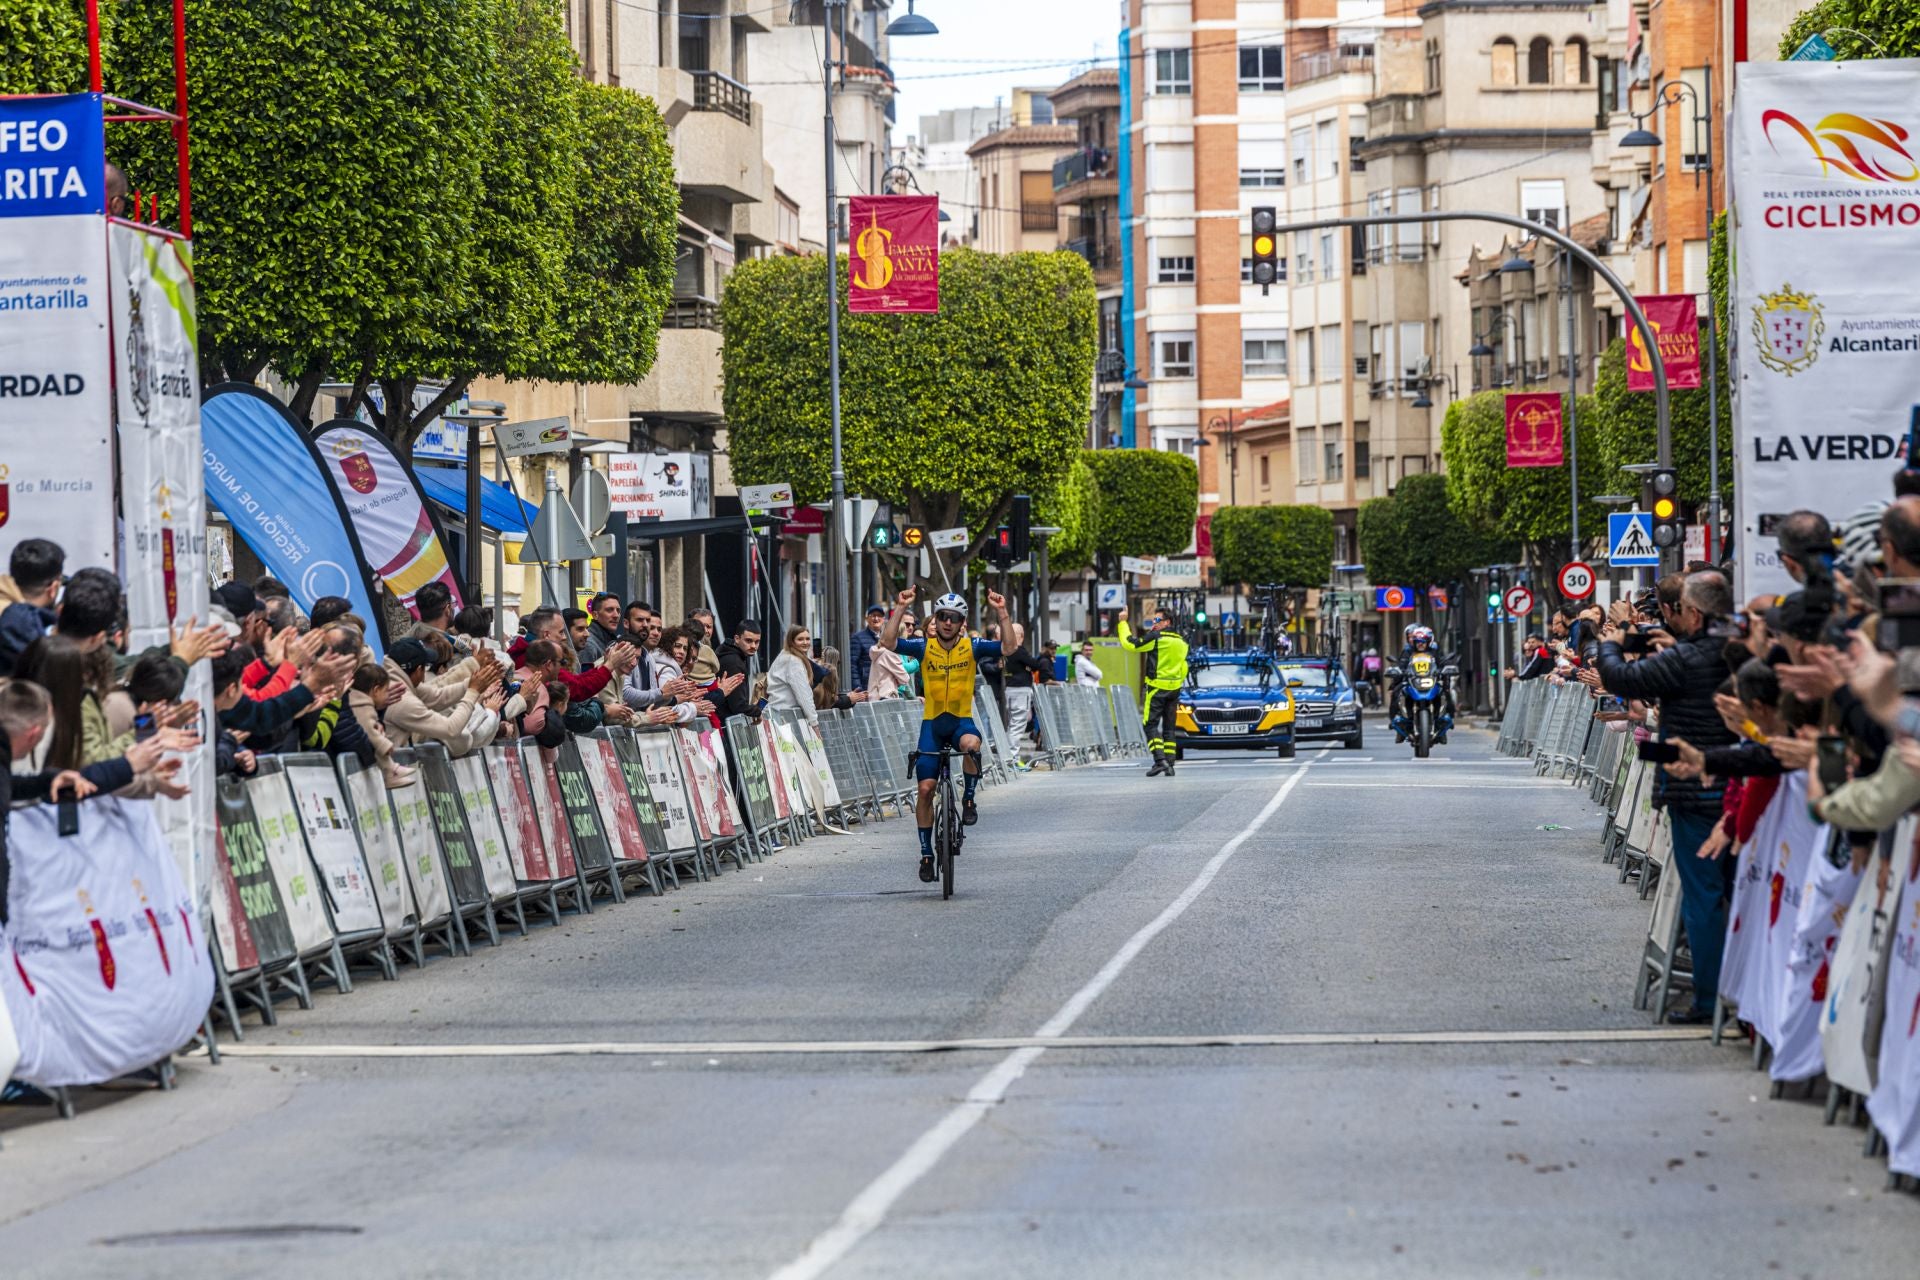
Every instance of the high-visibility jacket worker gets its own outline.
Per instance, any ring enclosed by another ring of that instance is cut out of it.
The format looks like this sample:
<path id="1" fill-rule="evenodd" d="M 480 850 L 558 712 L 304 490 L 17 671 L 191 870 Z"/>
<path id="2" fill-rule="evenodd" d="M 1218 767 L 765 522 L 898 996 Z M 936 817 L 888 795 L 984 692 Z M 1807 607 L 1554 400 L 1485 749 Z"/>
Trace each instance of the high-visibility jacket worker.
<path id="1" fill-rule="evenodd" d="M 1123 645 L 1147 655 L 1152 663 L 1152 671 L 1146 678 L 1148 693 L 1143 720 L 1149 750 L 1155 761 L 1146 776 L 1173 775 L 1175 759 L 1174 730 L 1179 694 L 1186 681 L 1188 672 L 1188 644 L 1173 628 L 1173 616 L 1165 609 L 1157 609 L 1150 621 L 1148 631 L 1136 641 L 1123 618 L 1116 632 Z"/>

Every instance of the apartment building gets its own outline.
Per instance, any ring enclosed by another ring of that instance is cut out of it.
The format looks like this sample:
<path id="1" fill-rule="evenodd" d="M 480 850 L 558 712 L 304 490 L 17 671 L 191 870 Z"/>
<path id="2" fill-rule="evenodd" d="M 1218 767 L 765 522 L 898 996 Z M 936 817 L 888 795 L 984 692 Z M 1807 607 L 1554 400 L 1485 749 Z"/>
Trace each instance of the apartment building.
<path id="1" fill-rule="evenodd" d="M 1053 196 L 1053 166 L 1074 148 L 1078 134 L 1071 124 L 1017 124 L 992 132 L 966 148 L 972 174 L 973 207 L 966 212 L 969 243 L 982 251 L 998 253 L 1057 250 L 1060 246 L 1059 219 Z"/>
<path id="2" fill-rule="evenodd" d="M 1113 68 L 1094 68 L 1074 77 L 1051 92 L 1051 103 L 1058 119 L 1071 122 L 1076 132 L 1074 147 L 1054 163 L 1051 176 L 1052 199 L 1059 216 L 1059 247 L 1086 258 L 1093 272 L 1100 316 L 1093 419 L 1089 447 L 1115 447 L 1120 439 L 1120 397 L 1127 367 L 1122 353 L 1122 243 L 1118 177 L 1121 136 L 1120 72 Z"/>
<path id="3" fill-rule="evenodd" d="M 1520 216 L 1561 230 L 1608 212 L 1606 191 L 1594 181 L 1593 137 L 1599 66 L 1593 46 L 1607 35 L 1607 9 L 1581 0 L 1522 0 L 1494 5 L 1467 0 L 1433 0 L 1418 9 L 1419 29 L 1382 42 L 1376 51 L 1376 94 L 1367 106 L 1366 136 L 1353 151 L 1364 167 L 1369 211 L 1481 210 Z M 1521 238 L 1492 223 L 1439 222 L 1380 228 L 1365 241 L 1368 330 L 1367 358 L 1372 492 L 1389 492 L 1401 476 L 1441 468 L 1439 432 L 1447 403 L 1474 386 L 1470 350 L 1507 336 L 1488 333 L 1466 296 L 1474 257 Z M 1521 306 L 1504 322 L 1535 361 L 1552 347 L 1539 328 L 1551 322 L 1536 308 Z"/>
<path id="4" fill-rule="evenodd" d="M 823 62 L 831 48 L 836 61 L 848 64 L 834 91 L 834 135 L 839 166 L 834 179 L 840 202 L 835 214 L 836 244 L 846 243 L 846 195 L 881 192 L 883 175 L 891 162 L 890 131 L 896 117 L 893 72 L 887 64 L 889 0 L 850 0 L 834 9 L 830 30 L 823 0 L 795 0 L 791 6 L 771 0 L 653 0 L 663 7 L 698 5 L 733 16 L 734 22 L 750 12 L 756 25 L 748 32 L 743 80 L 764 107 L 772 133 L 768 154 L 778 186 L 799 205 L 803 232 L 809 239 L 825 239 L 826 226 Z M 842 12 L 845 18 L 844 43 L 840 32 Z"/>
<path id="5" fill-rule="evenodd" d="M 1124 129 L 1117 182 L 1123 244 L 1118 361 L 1109 361 L 1109 377 L 1123 377 L 1119 443 L 1177 450 L 1197 456 L 1202 516 L 1226 502 L 1245 438 L 1240 428 L 1251 409 L 1278 406 L 1289 399 L 1289 290 L 1275 287 L 1267 296 L 1251 283 L 1246 246 L 1248 215 L 1254 205 L 1283 203 L 1286 170 L 1288 5 L 1278 2 L 1126 0 L 1118 75 Z M 1262 422 L 1269 439 L 1285 431 L 1269 411 Z M 1220 447 L 1201 447 L 1218 435 Z"/>
<path id="6" fill-rule="evenodd" d="M 658 356 L 647 378 L 633 385 L 477 382 L 471 399 L 502 403 L 508 421 L 567 416 L 576 433 L 618 448 L 682 463 L 688 474 L 709 478 L 690 501 L 675 504 L 678 519 L 634 527 L 626 569 L 629 594 L 650 599 L 676 618 L 707 600 L 707 527 L 712 493 L 732 489 L 726 467 L 718 304 L 726 277 L 740 257 L 792 249 L 807 230 L 783 215 L 767 147 L 768 107 L 749 90 L 750 39 L 770 31 L 777 18 L 762 0 L 652 0 L 649 8 L 569 0 L 562 15 L 584 77 L 653 98 L 668 125 L 681 201 L 674 293 L 659 340 Z M 511 570 L 495 588 L 496 602 L 515 610 L 538 599 L 534 575 Z M 520 477 L 521 492 L 539 500 L 547 458 Z M 603 567 L 595 568 L 588 585 L 606 582 Z M 481 459 L 484 474 L 495 475 L 493 459 Z"/>
<path id="7" fill-rule="evenodd" d="M 1472 391 L 1521 387 L 1584 394 L 1593 391 L 1592 370 L 1607 341 L 1619 331 L 1620 304 L 1592 271 L 1553 242 L 1536 236 L 1502 240 L 1484 251 L 1476 249 L 1461 273 L 1475 343 L 1466 354 L 1468 369 L 1447 373 L 1464 379 Z M 1611 214 L 1604 211 L 1569 227 L 1566 234 L 1583 248 L 1606 260 Z M 1528 270 L 1510 269 L 1514 262 L 1526 262 Z"/>

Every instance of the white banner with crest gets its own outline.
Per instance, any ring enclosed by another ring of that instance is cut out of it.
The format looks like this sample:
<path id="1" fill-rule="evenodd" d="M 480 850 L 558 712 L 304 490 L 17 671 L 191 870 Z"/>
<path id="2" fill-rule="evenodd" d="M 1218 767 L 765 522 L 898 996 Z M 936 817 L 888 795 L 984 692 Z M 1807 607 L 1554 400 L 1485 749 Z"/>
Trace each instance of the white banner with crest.
<path id="1" fill-rule="evenodd" d="M 1806 507 L 1838 520 L 1872 500 L 1889 500 L 1920 388 L 1920 296 L 1912 289 L 1920 264 L 1920 59 L 1752 64 L 1739 67 L 1731 138 L 1735 281 L 1729 340 L 1734 344 L 1738 599 L 1761 591 L 1792 590 L 1772 533 L 1779 516 Z"/>

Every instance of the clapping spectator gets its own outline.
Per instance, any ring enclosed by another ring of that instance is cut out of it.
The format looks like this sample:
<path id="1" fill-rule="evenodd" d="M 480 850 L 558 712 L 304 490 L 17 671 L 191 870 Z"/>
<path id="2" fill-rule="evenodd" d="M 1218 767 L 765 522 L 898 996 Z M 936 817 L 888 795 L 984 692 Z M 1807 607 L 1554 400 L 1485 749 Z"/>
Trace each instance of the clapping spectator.
<path id="1" fill-rule="evenodd" d="M 386 709 L 385 724 L 389 737 L 397 747 L 423 742 L 443 742 L 450 754 L 459 755 L 474 746 L 484 720 L 477 721 L 474 712 L 490 701 L 495 712 L 502 703 L 497 694 L 503 671 L 488 653 L 470 675 L 459 698 L 446 712 L 433 711 L 418 696 L 418 687 L 428 679 L 436 657 L 426 643 L 412 637 L 404 637 L 389 647 L 385 665 L 399 694 Z"/>

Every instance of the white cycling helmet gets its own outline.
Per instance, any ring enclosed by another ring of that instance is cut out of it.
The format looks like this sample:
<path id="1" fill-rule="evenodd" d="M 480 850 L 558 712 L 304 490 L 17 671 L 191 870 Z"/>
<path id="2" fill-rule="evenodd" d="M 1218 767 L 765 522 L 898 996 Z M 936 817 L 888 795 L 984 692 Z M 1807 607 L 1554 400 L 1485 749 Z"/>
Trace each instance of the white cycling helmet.
<path id="1" fill-rule="evenodd" d="M 964 597 L 957 593 L 948 592 L 935 600 L 932 607 L 935 616 L 942 612 L 950 612 L 958 614 L 964 622 L 968 615 L 967 603 Z"/>

